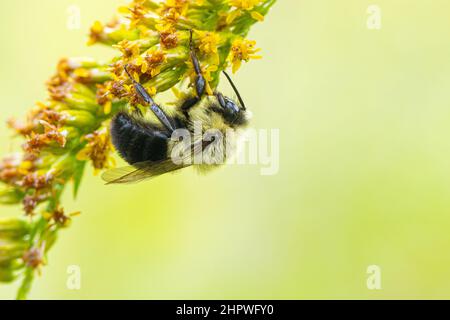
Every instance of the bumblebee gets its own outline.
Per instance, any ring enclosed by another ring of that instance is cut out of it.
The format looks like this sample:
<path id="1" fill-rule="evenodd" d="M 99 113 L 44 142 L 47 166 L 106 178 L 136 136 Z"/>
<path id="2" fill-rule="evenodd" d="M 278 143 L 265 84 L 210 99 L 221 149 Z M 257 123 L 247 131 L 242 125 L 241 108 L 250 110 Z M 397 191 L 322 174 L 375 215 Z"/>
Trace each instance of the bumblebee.
<path id="1" fill-rule="evenodd" d="M 189 144 L 185 153 L 190 157 L 203 152 L 211 146 L 214 139 L 203 140 L 203 136 L 213 129 L 225 137 L 228 130 L 234 130 L 245 127 L 248 123 L 250 116 L 239 92 L 228 74 L 223 72 L 237 96 L 238 102 L 217 91 L 211 96 L 205 94 L 206 88 L 206 81 L 202 73 L 201 67 L 193 45 L 192 34 L 191 31 L 190 44 L 190 58 L 194 67 L 195 75 L 194 83 L 195 93 L 187 95 L 171 110 L 167 110 L 156 104 L 148 92 L 130 73 L 127 66 L 123 68 L 131 80 L 136 91 L 144 106 L 148 106 L 158 121 L 152 121 L 146 118 L 139 112 L 131 113 L 124 111 L 119 112 L 113 119 L 111 123 L 111 135 L 113 144 L 120 155 L 130 166 L 106 171 L 102 177 L 108 184 L 118 184 L 138 182 L 187 167 L 194 164 L 186 161 L 173 161 L 172 156 L 176 144 L 173 138 L 174 133 L 178 130 L 183 130 L 194 135 L 196 124 L 201 124 L 201 138 L 194 139 Z M 221 143 L 216 145 L 213 153 L 225 160 L 229 153 L 224 150 L 225 144 Z M 198 165 L 204 167 L 209 165 L 202 163 Z"/>

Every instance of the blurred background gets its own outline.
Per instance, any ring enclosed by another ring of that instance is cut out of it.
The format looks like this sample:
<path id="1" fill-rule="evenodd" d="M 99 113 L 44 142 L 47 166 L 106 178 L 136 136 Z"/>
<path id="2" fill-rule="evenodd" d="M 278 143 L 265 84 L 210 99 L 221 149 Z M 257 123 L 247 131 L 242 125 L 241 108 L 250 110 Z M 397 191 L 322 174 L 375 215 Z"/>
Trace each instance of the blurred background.
<path id="1" fill-rule="evenodd" d="M 424 1 L 414 0 L 344 0 L 279 0 L 265 22 L 254 27 L 250 35 L 263 50 L 264 59 L 244 66 L 235 79 L 254 115 L 253 127 L 257 129 L 280 129 L 280 172 L 273 176 L 261 176 L 259 166 L 229 166 L 202 177 L 189 170 L 142 184 L 127 186 L 107 186 L 89 169 L 76 202 L 68 191 L 64 199 L 67 212 L 82 211 L 69 229 L 62 231 L 42 275 L 35 282 L 29 298 L 39 299 L 305 299 L 450 298 L 450 33 L 450 3 L 445 0 Z M 35 101 L 46 99 L 44 82 L 53 74 L 58 59 L 67 56 L 88 56 L 107 60 L 116 53 L 107 47 L 86 47 L 88 29 L 95 20 L 107 21 L 125 0 L 17 0 L 0 2 L 0 70 L 1 122 L 12 116 L 22 117 Z M 0 154 L 19 149 L 21 141 L 10 139 L 11 132 L 3 124 L 0 128 Z M 381 270 L 381 290 L 369 290 L 366 285 L 368 265 L 378 265 Z M 66 283 L 70 264 L 81 267 L 81 290 L 67 290 Z M 371 30 L 367 28 L 368 8 L 373 3 L 381 10 L 381 30 Z M 81 10 L 81 29 L 66 28 L 71 5 Z M 14 298 L 17 285 L 0 285 L 0 299 Z M 0 217 L 21 213 L 16 207 L 0 207 Z M 225 92 L 230 89 L 222 83 Z"/>

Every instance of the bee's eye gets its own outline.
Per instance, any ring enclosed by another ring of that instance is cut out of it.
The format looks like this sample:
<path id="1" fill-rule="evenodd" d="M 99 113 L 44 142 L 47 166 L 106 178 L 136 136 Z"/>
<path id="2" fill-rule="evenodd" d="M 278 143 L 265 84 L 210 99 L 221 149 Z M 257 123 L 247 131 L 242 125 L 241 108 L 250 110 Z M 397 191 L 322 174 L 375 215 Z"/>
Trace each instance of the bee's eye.
<path id="1" fill-rule="evenodd" d="M 239 107 L 234 101 L 229 98 L 224 96 L 220 93 L 217 93 L 216 96 L 220 106 L 222 109 L 221 113 L 223 114 L 224 118 L 228 120 L 229 121 L 233 122 L 239 114 L 241 109 Z"/>
<path id="2" fill-rule="evenodd" d="M 232 101 L 226 98 L 227 102 L 226 100 L 226 109 L 230 111 L 232 113 L 238 113 L 240 110 L 238 106 Z"/>
<path id="3" fill-rule="evenodd" d="M 240 109 L 239 108 L 233 101 L 230 101 L 228 104 L 228 108 L 232 110 L 237 113 L 242 110 Z"/>

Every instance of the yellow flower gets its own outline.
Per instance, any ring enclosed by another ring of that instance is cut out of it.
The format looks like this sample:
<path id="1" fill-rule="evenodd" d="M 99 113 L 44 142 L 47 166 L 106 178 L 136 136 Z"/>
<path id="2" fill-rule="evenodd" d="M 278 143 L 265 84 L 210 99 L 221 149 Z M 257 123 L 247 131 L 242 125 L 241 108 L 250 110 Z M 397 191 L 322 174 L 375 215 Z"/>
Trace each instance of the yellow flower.
<path id="1" fill-rule="evenodd" d="M 244 10 L 251 10 L 260 3 L 261 3 L 261 0 L 229 0 L 229 5 Z"/>
<path id="2" fill-rule="evenodd" d="M 207 81 L 207 82 L 211 82 L 213 79 L 211 75 L 212 72 L 216 72 L 218 70 L 218 66 L 216 65 L 210 65 L 202 70 L 204 77 Z"/>
<path id="3" fill-rule="evenodd" d="M 105 115 L 109 115 L 111 113 L 112 109 L 112 100 L 113 96 L 110 94 L 108 85 L 101 84 L 97 84 L 96 86 L 97 90 L 96 95 L 96 101 L 99 105 L 103 107 L 103 112 Z"/>
<path id="4" fill-rule="evenodd" d="M 178 46 L 178 35 L 175 29 L 174 28 L 170 28 L 166 29 L 162 28 L 164 29 L 159 30 L 160 34 L 160 43 L 163 48 L 168 49 L 174 48 Z"/>
<path id="5" fill-rule="evenodd" d="M 128 59 L 137 57 L 140 53 L 140 49 L 138 44 L 135 42 L 131 42 L 127 40 L 121 40 L 117 45 L 113 45 L 113 47 L 119 49 L 123 54 L 124 59 Z"/>
<path id="6" fill-rule="evenodd" d="M 83 68 L 78 68 L 73 71 L 73 74 L 76 80 L 79 82 L 89 81 L 90 77 L 91 79 L 91 74 L 90 70 Z"/>
<path id="7" fill-rule="evenodd" d="M 200 43 L 199 48 L 200 52 L 201 52 L 210 57 L 212 64 L 219 65 L 220 61 L 218 50 L 218 46 L 220 42 L 220 38 L 219 34 L 212 32 L 200 31 L 196 31 L 200 38 Z"/>
<path id="8" fill-rule="evenodd" d="M 136 66 L 140 67 L 141 74 L 149 73 L 151 77 L 154 77 L 160 73 L 162 65 L 165 63 L 166 59 L 165 53 L 162 50 L 156 49 L 146 53 L 144 57 L 139 55 L 136 59 Z"/>
<path id="9" fill-rule="evenodd" d="M 231 51 L 227 61 L 231 62 L 232 66 L 233 73 L 236 73 L 239 69 L 241 67 L 242 61 L 248 62 L 251 59 L 261 59 L 261 56 L 255 54 L 261 50 L 256 48 L 255 47 L 257 42 L 239 38 L 233 42 Z"/>
<path id="10" fill-rule="evenodd" d="M 176 24 L 172 21 L 167 19 L 161 19 L 155 26 L 155 30 L 159 32 L 160 36 L 160 43 L 162 47 L 166 49 L 175 48 L 178 44 L 178 38 L 177 31 L 174 24 Z"/>
<path id="11" fill-rule="evenodd" d="M 99 21 L 95 21 L 95 22 L 91 28 L 90 33 L 89 42 L 88 40 L 88 45 L 92 45 L 98 42 L 102 39 L 104 38 L 104 28 L 103 24 Z"/>
<path id="12" fill-rule="evenodd" d="M 146 89 L 150 96 L 155 96 L 157 93 L 157 88 L 153 86 L 150 87 L 148 86 L 143 87 Z"/>
<path id="13" fill-rule="evenodd" d="M 189 5 L 189 0 L 166 0 L 165 4 L 164 2 L 163 12 L 166 12 L 172 10 L 176 11 L 179 15 L 185 16 L 187 12 Z"/>
<path id="14" fill-rule="evenodd" d="M 262 2 L 262 0 L 229 0 L 229 5 L 236 8 L 238 10 L 234 10 L 229 13 L 226 20 L 227 24 L 231 24 L 234 20 L 242 14 L 242 11 L 249 11 L 252 18 L 258 21 L 262 21 L 264 20 L 264 16 L 258 12 L 253 10 L 254 8 Z"/>
<path id="15" fill-rule="evenodd" d="M 109 131 L 105 128 L 103 128 L 85 136 L 83 139 L 87 141 L 87 145 L 77 154 L 77 160 L 82 161 L 91 160 L 96 174 L 99 170 L 111 168 L 115 166 L 115 160 L 110 156 L 113 149 L 110 137 Z"/>
<path id="16" fill-rule="evenodd" d="M 28 153 L 39 153 L 41 149 L 49 145 L 54 141 L 59 147 L 64 148 L 66 144 L 67 140 L 67 130 L 63 130 L 56 126 L 51 124 L 44 120 L 38 120 L 39 124 L 44 128 L 44 133 L 37 133 L 33 131 L 30 136 L 26 143 L 23 145 L 23 149 Z"/>
<path id="17" fill-rule="evenodd" d="M 148 11 L 144 5 L 145 1 L 146 0 L 135 0 L 133 3 L 128 6 L 129 7 L 125 6 L 119 8 L 119 13 L 126 14 L 132 14 L 129 18 L 131 21 L 132 26 L 137 26 L 145 16 L 148 12 Z"/>
<path id="18" fill-rule="evenodd" d="M 42 216 L 47 220 L 53 225 L 56 225 L 63 228 L 68 227 L 71 223 L 71 218 L 80 214 L 80 212 L 75 212 L 68 214 L 66 214 L 64 209 L 62 207 L 58 206 L 53 212 L 48 212 L 46 211 L 42 213 Z"/>

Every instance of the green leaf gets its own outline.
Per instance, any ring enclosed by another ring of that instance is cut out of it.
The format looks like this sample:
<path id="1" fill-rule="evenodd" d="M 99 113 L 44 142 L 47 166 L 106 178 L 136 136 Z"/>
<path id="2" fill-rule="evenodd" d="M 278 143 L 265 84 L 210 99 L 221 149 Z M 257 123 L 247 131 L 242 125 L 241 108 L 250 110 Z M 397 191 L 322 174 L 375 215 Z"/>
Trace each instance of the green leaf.
<path id="1" fill-rule="evenodd" d="M 75 169 L 73 177 L 73 195 L 74 199 L 76 199 L 84 172 L 86 165 L 86 161 L 77 161 L 77 164 L 75 165 Z"/>

